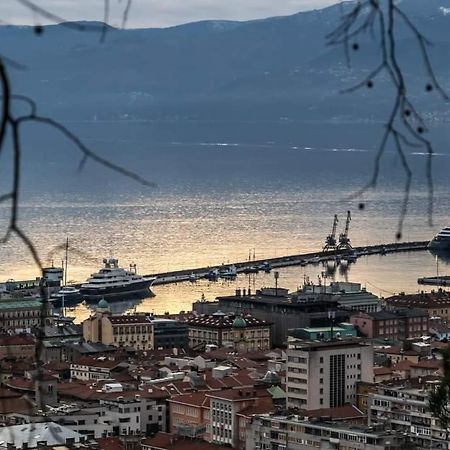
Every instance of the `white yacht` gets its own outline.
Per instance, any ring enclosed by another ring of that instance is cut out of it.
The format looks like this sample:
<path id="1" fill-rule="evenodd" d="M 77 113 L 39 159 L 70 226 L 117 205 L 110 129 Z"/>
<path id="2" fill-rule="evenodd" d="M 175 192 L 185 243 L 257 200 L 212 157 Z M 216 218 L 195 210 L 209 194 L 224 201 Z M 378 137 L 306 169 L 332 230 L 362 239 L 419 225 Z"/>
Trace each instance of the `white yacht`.
<path id="1" fill-rule="evenodd" d="M 104 267 L 99 272 L 92 274 L 90 278 L 80 286 L 80 292 L 84 299 L 89 300 L 97 300 L 103 298 L 119 297 L 123 298 L 132 296 L 145 295 L 151 294 L 150 288 L 156 278 L 145 278 L 132 271 L 128 271 L 118 266 L 118 260 L 114 258 L 103 259 Z"/>
<path id="2" fill-rule="evenodd" d="M 450 250 L 450 226 L 448 226 L 444 228 L 429 242 L 428 246 L 429 248 L 445 250 Z"/>

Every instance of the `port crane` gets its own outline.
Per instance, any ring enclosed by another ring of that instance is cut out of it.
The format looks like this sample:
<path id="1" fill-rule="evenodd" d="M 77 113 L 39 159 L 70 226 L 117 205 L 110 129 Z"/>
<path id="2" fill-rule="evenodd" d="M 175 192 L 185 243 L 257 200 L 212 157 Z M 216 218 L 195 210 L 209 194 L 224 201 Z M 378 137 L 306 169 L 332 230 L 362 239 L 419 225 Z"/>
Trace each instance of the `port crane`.
<path id="1" fill-rule="evenodd" d="M 335 214 L 332 228 L 332 232 L 326 237 L 325 244 L 323 248 L 323 251 L 332 250 L 336 250 L 336 244 L 337 246 L 336 237 L 336 231 L 338 222 L 338 218 L 337 214 Z"/>
<path id="2" fill-rule="evenodd" d="M 344 231 L 339 236 L 339 242 L 337 246 L 338 251 L 339 250 L 352 250 L 353 248 L 351 245 L 350 240 L 348 236 L 350 223 L 351 219 L 351 215 L 350 211 L 347 211 L 347 216 Z"/>

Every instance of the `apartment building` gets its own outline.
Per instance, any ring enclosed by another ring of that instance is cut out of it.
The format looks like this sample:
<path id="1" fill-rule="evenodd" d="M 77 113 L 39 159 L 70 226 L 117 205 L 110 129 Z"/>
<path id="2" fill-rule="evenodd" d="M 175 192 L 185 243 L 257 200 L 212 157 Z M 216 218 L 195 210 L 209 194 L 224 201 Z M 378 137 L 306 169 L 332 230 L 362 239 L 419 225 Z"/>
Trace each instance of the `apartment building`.
<path id="1" fill-rule="evenodd" d="M 267 414 L 256 416 L 247 431 L 246 450 L 258 449 L 263 450 L 307 450 L 316 449 L 339 450 L 397 450 L 404 449 L 405 438 L 402 434 L 384 430 L 352 425 L 340 422 L 333 422 L 319 419 L 311 420 L 299 415 L 271 415 Z"/>
<path id="2" fill-rule="evenodd" d="M 391 340 L 402 340 L 419 337 L 428 334 L 428 314 L 425 309 L 415 308 L 404 308 L 397 310 L 386 310 L 375 312 L 360 312 L 351 316 L 350 321 L 365 337 L 369 338 Z"/>
<path id="3" fill-rule="evenodd" d="M 368 410 L 368 424 L 381 426 L 407 436 L 409 440 L 420 448 L 434 448 L 449 449 L 450 445 L 446 438 L 446 431 L 440 427 L 439 420 L 431 415 L 428 406 L 428 396 L 436 381 L 436 377 L 433 381 L 415 380 L 391 382 L 376 387 L 375 391 L 368 394 L 367 404 Z"/>
<path id="4" fill-rule="evenodd" d="M 348 339 L 350 340 L 319 342 L 315 341 L 291 341 L 287 353 L 287 371 L 286 375 L 287 397 L 287 407 L 296 407 L 307 410 L 342 406 L 347 403 L 356 404 L 357 399 L 356 394 L 358 382 L 373 382 L 373 348 L 358 339 Z"/>

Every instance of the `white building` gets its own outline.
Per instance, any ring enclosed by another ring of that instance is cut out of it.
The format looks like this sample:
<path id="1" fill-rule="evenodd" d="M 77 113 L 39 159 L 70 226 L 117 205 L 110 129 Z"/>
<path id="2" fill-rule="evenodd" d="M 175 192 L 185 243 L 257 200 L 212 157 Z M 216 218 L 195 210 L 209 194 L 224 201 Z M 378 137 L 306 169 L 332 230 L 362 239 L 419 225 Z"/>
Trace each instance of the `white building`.
<path id="1" fill-rule="evenodd" d="M 380 385 L 374 393 L 368 395 L 368 419 L 369 425 L 379 425 L 408 436 L 410 440 L 421 448 L 431 448 L 450 449 L 450 443 L 446 438 L 446 431 L 441 428 L 439 420 L 431 415 L 428 406 L 428 396 L 435 382 L 426 383 L 419 379 L 415 385 L 413 381 L 407 382 Z"/>
<path id="2" fill-rule="evenodd" d="M 343 405 L 347 403 L 356 404 L 356 386 L 358 382 L 373 382 L 373 348 L 357 339 L 344 340 L 323 342 L 297 341 L 290 342 L 287 352 L 287 406 L 310 410 L 324 408 L 331 408 Z"/>
<path id="3" fill-rule="evenodd" d="M 402 434 L 383 430 L 376 430 L 372 428 L 349 425 L 340 422 L 322 421 L 309 421 L 305 418 L 297 415 L 281 416 L 265 414 L 256 416 L 249 427 L 246 434 L 246 450 L 258 449 L 263 450 L 307 450 L 316 449 L 339 450 L 405 450 L 405 438 Z"/>
<path id="4" fill-rule="evenodd" d="M 46 448 L 61 445 L 67 445 L 82 442 L 85 440 L 84 436 L 64 426 L 51 422 L 45 422 L 41 423 L 33 423 L 2 427 L 0 429 L 0 441 L 2 448 L 23 449 L 23 448 L 32 449 L 45 447 Z"/>

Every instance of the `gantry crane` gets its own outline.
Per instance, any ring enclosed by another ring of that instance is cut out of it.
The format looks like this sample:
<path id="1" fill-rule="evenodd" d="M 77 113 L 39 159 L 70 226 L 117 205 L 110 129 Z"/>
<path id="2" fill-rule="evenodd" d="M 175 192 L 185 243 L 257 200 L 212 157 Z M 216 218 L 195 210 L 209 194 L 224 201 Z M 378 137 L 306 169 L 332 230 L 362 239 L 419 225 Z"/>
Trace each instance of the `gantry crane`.
<path id="1" fill-rule="evenodd" d="M 335 214 L 332 228 L 332 232 L 326 238 L 325 244 L 323 248 L 323 251 L 331 250 L 335 250 L 337 242 L 336 241 L 336 231 L 338 222 L 338 218 L 337 214 Z"/>
<path id="2" fill-rule="evenodd" d="M 351 215 L 350 211 L 347 211 L 347 215 L 345 227 L 343 232 L 339 236 L 339 242 L 337 246 L 338 251 L 339 250 L 352 250 L 353 248 L 351 245 L 350 240 L 348 236 L 349 228 L 351 219 Z"/>

